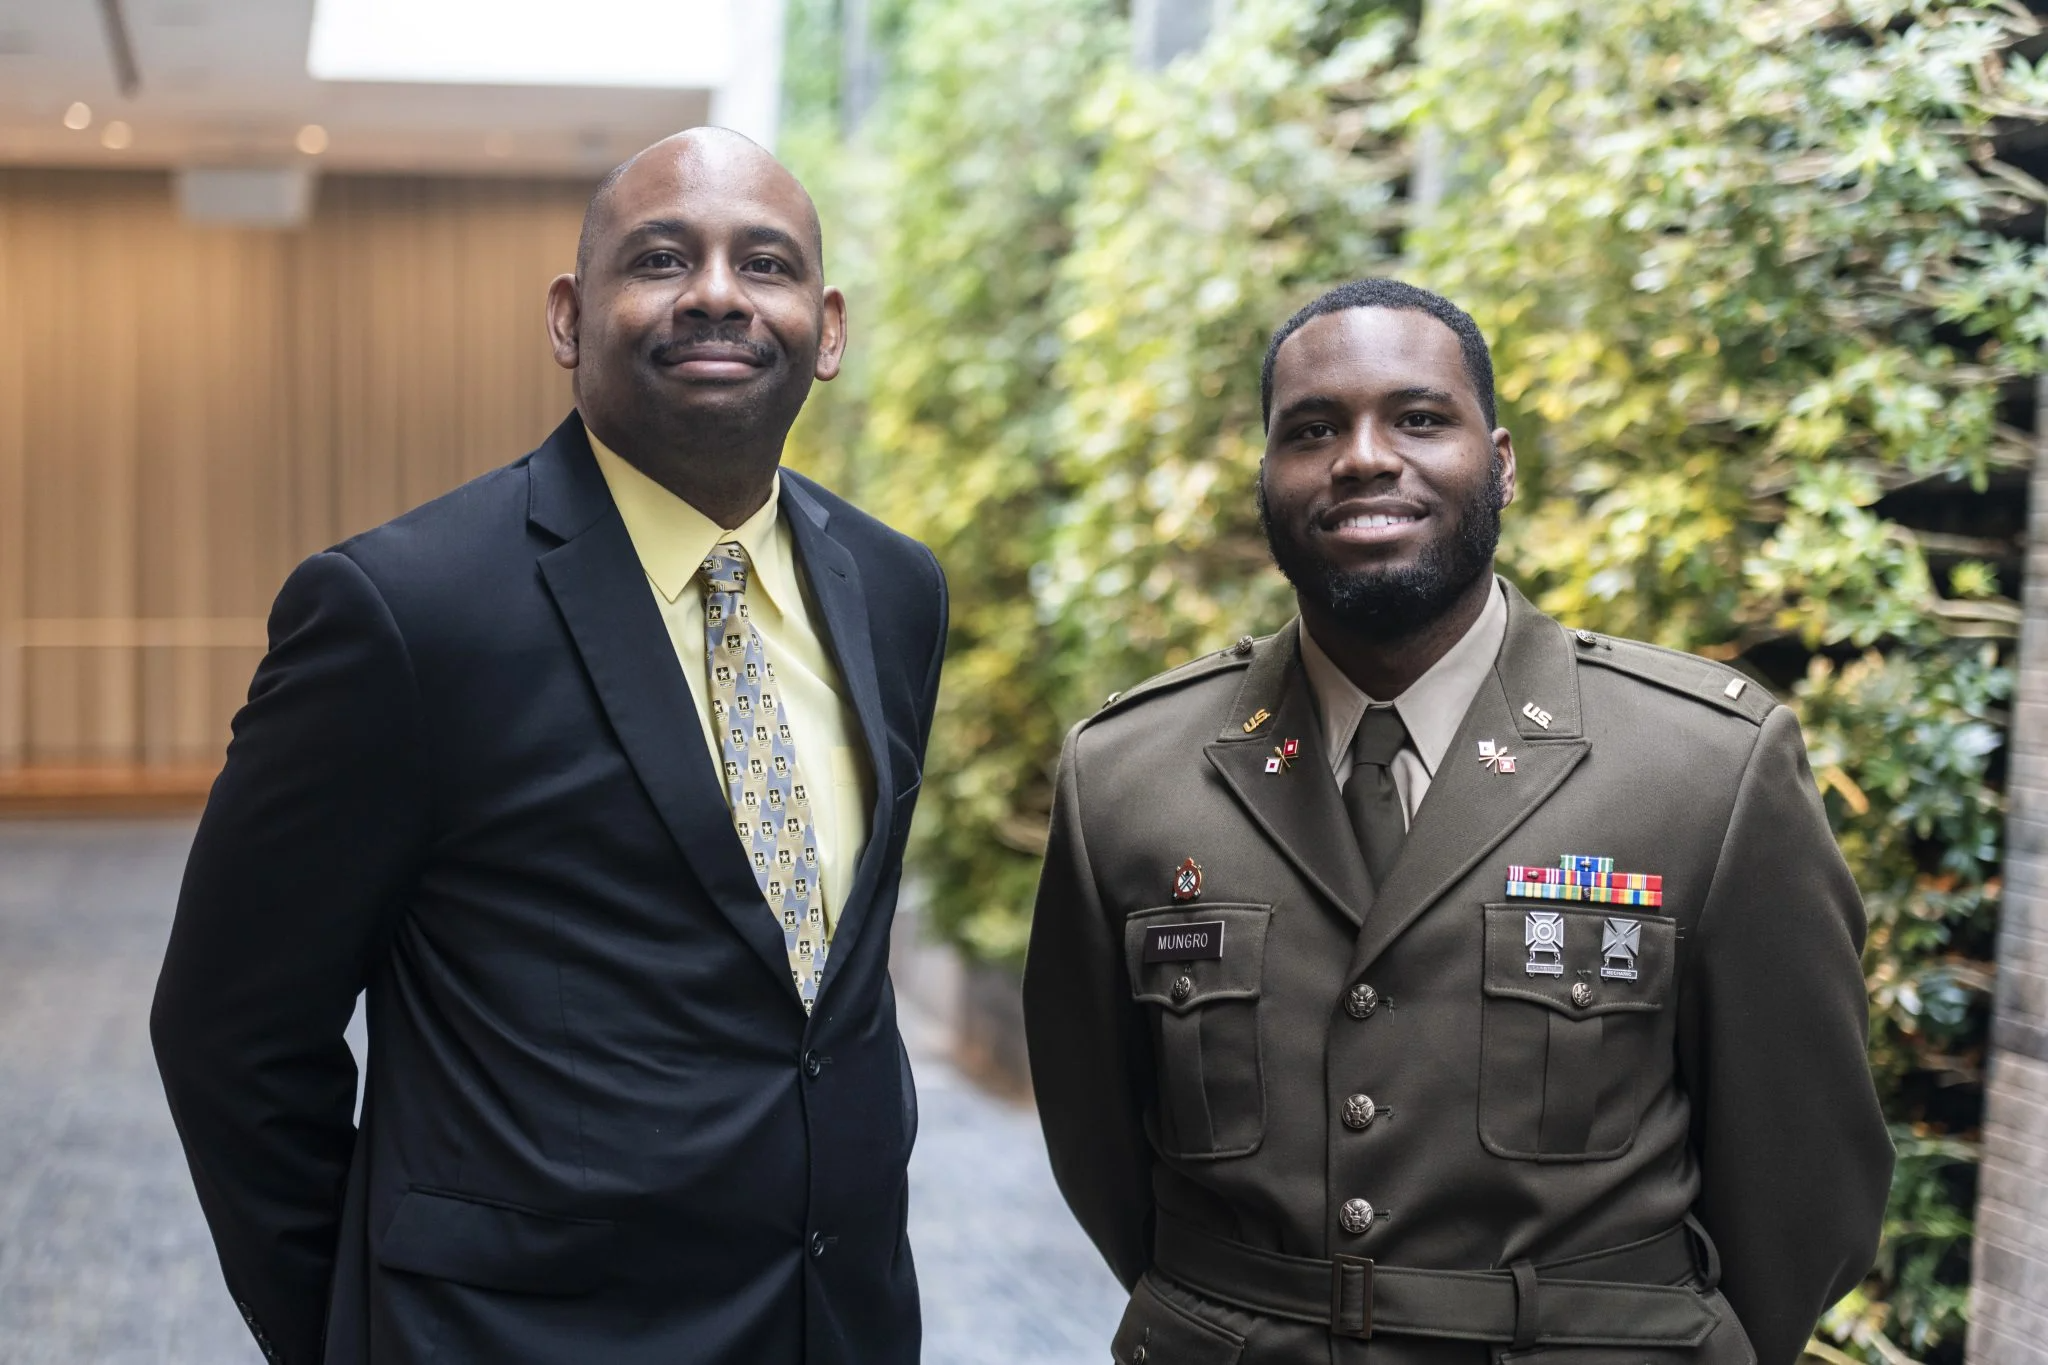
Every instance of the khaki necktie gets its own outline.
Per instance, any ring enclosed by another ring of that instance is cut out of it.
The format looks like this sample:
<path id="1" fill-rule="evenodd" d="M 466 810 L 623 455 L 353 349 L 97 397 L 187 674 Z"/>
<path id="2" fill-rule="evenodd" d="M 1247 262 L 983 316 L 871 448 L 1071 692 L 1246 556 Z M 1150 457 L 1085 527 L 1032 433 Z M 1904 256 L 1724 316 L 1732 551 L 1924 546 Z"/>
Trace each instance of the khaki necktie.
<path id="1" fill-rule="evenodd" d="M 1342 795 L 1376 891 L 1383 886 L 1397 859 L 1407 831 L 1403 805 L 1390 765 L 1407 742 L 1407 730 L 1394 706 L 1368 707 L 1360 721 L 1352 746 L 1353 769 Z"/>
<path id="2" fill-rule="evenodd" d="M 769 909 L 782 929 L 791 974 L 806 1013 L 812 1012 L 826 963 L 829 941 L 819 901 L 819 864 L 809 790 L 797 758 L 788 717 L 782 707 L 775 675 L 749 614 L 746 591 L 751 569 L 745 550 L 736 542 L 717 544 L 703 562 L 707 656 L 713 725 L 720 738 L 722 772 L 735 827 Z"/>

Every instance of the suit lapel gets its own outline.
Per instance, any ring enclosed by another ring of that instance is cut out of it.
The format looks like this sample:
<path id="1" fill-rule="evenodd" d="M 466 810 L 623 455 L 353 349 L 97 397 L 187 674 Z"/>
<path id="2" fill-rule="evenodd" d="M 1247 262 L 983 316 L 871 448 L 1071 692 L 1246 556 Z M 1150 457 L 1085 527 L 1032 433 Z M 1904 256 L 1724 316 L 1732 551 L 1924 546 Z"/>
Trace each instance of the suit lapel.
<path id="1" fill-rule="evenodd" d="M 819 613 L 827 643 L 860 724 L 874 777 L 875 795 L 868 837 L 850 886 L 843 891 L 824 979 L 819 984 L 821 1001 L 865 921 L 880 878 L 894 820 L 895 792 L 866 597 L 857 563 L 843 544 L 829 533 L 829 512 L 797 477 L 785 472 L 782 485 L 785 507 L 797 552 L 798 566 Z"/>
<path id="2" fill-rule="evenodd" d="M 1352 972 L 1363 971 L 1411 924 L 1516 828 L 1561 785 L 1590 749 L 1582 733 L 1575 661 L 1565 632 L 1508 585 L 1509 622 L 1501 653 L 1440 764 L 1399 858 L 1366 917 L 1354 950 Z M 1514 772 L 1500 773 L 1479 761 L 1478 741 L 1499 743 L 1515 755 Z M 1533 702 L 1549 720 L 1547 726 L 1523 712 Z"/>
<path id="3" fill-rule="evenodd" d="M 1205 747 L 1209 760 L 1261 830 L 1341 914 L 1358 924 L 1374 898 L 1369 875 L 1331 772 L 1312 693 L 1299 662 L 1298 620 L 1260 645 L 1220 737 Z M 1299 740 L 1301 753 L 1275 773 L 1266 770 L 1277 749 L 1290 739 Z M 1263 714 L 1264 718 L 1247 730 L 1245 725 Z"/>
<path id="4" fill-rule="evenodd" d="M 541 571 L 620 744 L 671 836 L 710 897 L 795 1003 L 783 935 L 773 919 L 732 825 L 732 815 L 703 735 L 694 700 L 632 544 L 586 441 L 579 417 L 573 415 L 534 456 L 530 466 L 530 520 L 565 541 L 538 557 Z"/>

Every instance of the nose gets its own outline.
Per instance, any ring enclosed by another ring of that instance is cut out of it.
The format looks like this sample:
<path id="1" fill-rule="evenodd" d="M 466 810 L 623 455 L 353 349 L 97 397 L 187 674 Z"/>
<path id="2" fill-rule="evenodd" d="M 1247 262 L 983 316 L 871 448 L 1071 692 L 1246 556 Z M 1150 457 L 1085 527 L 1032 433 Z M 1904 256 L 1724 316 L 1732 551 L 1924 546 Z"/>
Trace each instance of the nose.
<path id="1" fill-rule="evenodd" d="M 677 299 L 678 312 L 693 319 L 713 321 L 747 321 L 752 313 L 746 294 L 739 281 L 739 274 L 724 254 L 714 254 L 692 276 L 688 286 Z"/>
<path id="2" fill-rule="evenodd" d="M 1349 439 L 1336 450 L 1330 473 L 1333 482 L 1370 482 L 1381 478 L 1398 479 L 1404 464 L 1395 452 L 1392 443 L 1376 430 L 1373 422 L 1360 422 Z"/>

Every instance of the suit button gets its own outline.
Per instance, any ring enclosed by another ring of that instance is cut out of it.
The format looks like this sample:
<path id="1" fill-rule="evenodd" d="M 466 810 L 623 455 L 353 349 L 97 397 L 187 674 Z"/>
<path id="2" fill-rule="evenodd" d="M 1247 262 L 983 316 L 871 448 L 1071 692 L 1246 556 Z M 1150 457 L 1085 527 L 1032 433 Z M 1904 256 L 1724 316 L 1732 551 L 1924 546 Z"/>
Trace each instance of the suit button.
<path id="1" fill-rule="evenodd" d="M 1369 1018 L 1378 1008 L 1380 1001 L 1379 993 L 1370 985 L 1362 982 L 1353 986 L 1347 995 L 1345 1001 L 1345 1009 L 1354 1019 L 1363 1020 Z"/>
<path id="2" fill-rule="evenodd" d="M 1361 1198 L 1353 1198 L 1344 1202 L 1339 1211 L 1339 1224 L 1346 1233 L 1357 1235 L 1367 1232 L 1375 1221 L 1376 1213 L 1370 1202 Z"/>
<path id="3" fill-rule="evenodd" d="M 824 1064 L 822 1059 L 816 1051 L 806 1051 L 802 1061 L 803 1069 L 807 1077 L 815 1080 L 821 1076 Z"/>
<path id="4" fill-rule="evenodd" d="M 1174 982 L 1171 988 L 1171 999 L 1177 1003 L 1186 1001 L 1192 994 L 1194 989 L 1194 983 L 1191 977 L 1186 975 L 1181 975 Z"/>
<path id="5" fill-rule="evenodd" d="M 1378 1113 L 1378 1107 L 1370 1096 L 1362 1094 L 1353 1094 L 1344 1101 L 1341 1118 L 1344 1124 L 1354 1130 L 1364 1130 L 1373 1123 Z"/>
<path id="6" fill-rule="evenodd" d="M 814 1232 L 810 1242 L 810 1252 L 813 1258 L 821 1258 L 826 1252 L 830 1240 L 823 1232 Z"/>

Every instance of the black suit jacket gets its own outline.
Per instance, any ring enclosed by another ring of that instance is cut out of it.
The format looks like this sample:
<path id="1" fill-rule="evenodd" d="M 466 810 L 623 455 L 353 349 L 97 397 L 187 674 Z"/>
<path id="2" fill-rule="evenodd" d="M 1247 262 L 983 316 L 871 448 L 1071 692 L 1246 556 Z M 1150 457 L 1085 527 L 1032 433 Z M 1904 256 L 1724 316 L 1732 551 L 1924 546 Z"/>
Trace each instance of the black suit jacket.
<path id="1" fill-rule="evenodd" d="M 231 1292 L 273 1360 L 347 1362 L 916 1362 L 921 1326 L 904 1212 L 917 1109 L 886 970 L 889 929 L 945 644 L 945 582 L 931 553 L 798 475 L 784 473 L 782 495 L 801 570 L 862 726 L 876 782 L 870 838 L 846 895 L 815 1015 L 802 1013 L 775 924 L 742 851 L 687 686 L 627 533 L 574 414 L 533 454 L 300 565 L 276 599 L 269 642 L 192 850 L 151 1021 L 159 1065 Z M 367 990 L 370 1058 L 360 1129 L 351 1121 L 357 1074 L 342 1033 L 358 991 Z"/>

